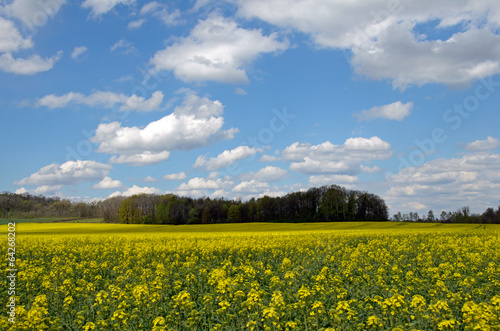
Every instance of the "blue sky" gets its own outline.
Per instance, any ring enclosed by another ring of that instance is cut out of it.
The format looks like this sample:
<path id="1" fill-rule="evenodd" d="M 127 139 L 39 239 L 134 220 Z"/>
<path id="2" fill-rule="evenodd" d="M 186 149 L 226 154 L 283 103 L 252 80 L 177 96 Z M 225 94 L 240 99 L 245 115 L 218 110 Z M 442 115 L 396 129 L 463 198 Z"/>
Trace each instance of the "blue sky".
<path id="1" fill-rule="evenodd" d="M 246 199 L 266 195 L 276 196 L 317 186 L 335 184 L 381 195 L 392 212 L 438 212 L 468 206 L 477 213 L 500 202 L 500 112 L 500 4 L 485 0 L 438 1 L 382 0 L 351 2 L 337 0 L 281 1 L 247 0 L 209 1 L 182 1 L 86 0 L 81 2 L 16 0 L 0 2 L 0 104 L 3 116 L 0 124 L 2 157 L 0 187 L 2 191 L 51 195 L 83 201 L 144 192 Z"/>

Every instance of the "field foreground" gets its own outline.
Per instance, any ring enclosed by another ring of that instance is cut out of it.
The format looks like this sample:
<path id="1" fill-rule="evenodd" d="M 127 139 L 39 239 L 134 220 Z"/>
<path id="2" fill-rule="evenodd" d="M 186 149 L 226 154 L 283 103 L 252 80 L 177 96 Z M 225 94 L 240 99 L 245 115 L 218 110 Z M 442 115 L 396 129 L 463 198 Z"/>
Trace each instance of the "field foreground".
<path id="1" fill-rule="evenodd" d="M 6 303 L 9 299 L 6 275 L 2 278 L 0 330 L 60 329 L 65 330 L 474 330 L 500 330 L 500 225 L 377 223 L 239 224 L 180 226 L 45 223 L 41 224 L 22 223 L 16 225 L 16 324 L 9 323 Z M 7 269 L 7 240 L 2 246 L 2 265 Z M 2 224 L 3 233 L 8 232 Z"/>

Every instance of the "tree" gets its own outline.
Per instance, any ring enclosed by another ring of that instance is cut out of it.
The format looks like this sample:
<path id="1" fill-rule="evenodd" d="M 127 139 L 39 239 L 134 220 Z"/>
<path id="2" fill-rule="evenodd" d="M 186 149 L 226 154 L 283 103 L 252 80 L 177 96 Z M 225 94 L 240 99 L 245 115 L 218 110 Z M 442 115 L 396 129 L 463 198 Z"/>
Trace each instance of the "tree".
<path id="1" fill-rule="evenodd" d="M 161 201 L 157 207 L 157 223 L 164 224 L 169 224 L 169 210 L 167 206 Z"/>
<path id="2" fill-rule="evenodd" d="M 194 224 L 198 223 L 199 219 L 199 212 L 197 208 L 193 207 L 192 206 L 189 210 L 189 215 L 188 224 Z"/>
<path id="3" fill-rule="evenodd" d="M 119 196 L 116 197 L 112 197 L 100 202 L 98 205 L 99 215 L 105 220 L 103 221 L 113 223 L 119 221 L 119 210 L 125 197 Z"/>
<path id="4" fill-rule="evenodd" d="M 241 218 L 240 213 L 240 209 L 238 205 L 231 205 L 228 210 L 228 215 L 227 222 L 230 223 L 236 223 L 240 222 Z"/>
<path id="5" fill-rule="evenodd" d="M 271 219 L 272 212 L 271 211 L 271 202 L 272 198 L 266 195 L 263 197 L 258 199 L 257 202 L 256 211 L 257 221 L 262 222 L 270 221 Z"/>
<path id="6" fill-rule="evenodd" d="M 257 210 L 257 205 L 254 198 L 251 198 L 248 204 L 248 218 L 250 222 L 255 222 L 256 218 Z"/>
<path id="7" fill-rule="evenodd" d="M 202 214 L 202 223 L 205 224 L 211 224 L 212 222 L 212 218 L 211 211 L 209 206 L 207 206 L 203 209 Z"/>
<path id="8" fill-rule="evenodd" d="M 435 217 L 433 211 L 431 210 L 429 210 L 427 217 L 426 221 L 427 220 L 429 222 L 433 222 L 435 221 Z"/>
<path id="9" fill-rule="evenodd" d="M 320 202 L 319 209 L 325 221 L 345 221 L 348 208 L 347 193 L 345 189 L 336 185 L 331 185 L 327 190 L 322 196 Z"/>

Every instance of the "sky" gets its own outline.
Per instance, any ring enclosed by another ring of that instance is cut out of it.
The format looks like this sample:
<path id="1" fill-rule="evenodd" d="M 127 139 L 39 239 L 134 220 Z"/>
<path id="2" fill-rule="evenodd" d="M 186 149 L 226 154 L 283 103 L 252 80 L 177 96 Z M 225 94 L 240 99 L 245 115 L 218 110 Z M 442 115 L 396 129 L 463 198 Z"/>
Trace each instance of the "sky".
<path id="1" fill-rule="evenodd" d="M 0 190 L 87 201 L 145 193 L 248 200 L 252 197 L 275 196 L 331 184 L 377 194 L 385 200 L 391 213 L 402 212 L 454 211 L 466 205 L 476 214 L 500 204 L 500 2 L 488 0 L 380 0 L 358 1 L 326 0 L 229 0 L 225 1 L 51 0 L 0 1 L 0 149 Z"/>

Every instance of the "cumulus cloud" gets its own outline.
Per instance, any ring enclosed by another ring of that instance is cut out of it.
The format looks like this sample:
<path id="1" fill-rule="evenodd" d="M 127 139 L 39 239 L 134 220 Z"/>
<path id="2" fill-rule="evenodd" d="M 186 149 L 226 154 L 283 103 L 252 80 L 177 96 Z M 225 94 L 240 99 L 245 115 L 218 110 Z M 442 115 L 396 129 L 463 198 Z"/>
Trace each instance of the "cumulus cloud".
<path id="1" fill-rule="evenodd" d="M 110 189 L 119 188 L 123 186 L 123 184 L 121 181 L 112 179 L 108 176 L 105 177 L 105 178 L 101 180 L 98 184 L 96 184 L 91 188 L 96 189 Z"/>
<path id="2" fill-rule="evenodd" d="M 151 176 L 148 176 L 144 178 L 141 180 L 144 182 L 158 182 L 158 180 Z"/>
<path id="3" fill-rule="evenodd" d="M 486 140 L 477 140 L 473 142 L 469 143 L 465 145 L 465 149 L 469 151 L 483 151 L 488 150 L 495 149 L 500 146 L 500 141 L 497 139 L 490 136 L 488 136 Z"/>
<path id="4" fill-rule="evenodd" d="M 59 108 L 63 108 L 73 103 L 76 104 L 83 104 L 92 107 L 100 107 L 108 109 L 113 107 L 116 105 L 120 105 L 120 110 L 125 111 L 132 111 L 145 112 L 159 110 L 164 97 L 163 93 L 160 91 L 155 91 L 149 99 L 135 95 L 127 96 L 127 95 L 106 91 L 96 91 L 86 96 L 80 93 L 74 92 L 69 92 L 61 96 L 57 96 L 53 94 L 47 95 L 37 100 L 36 105 L 47 107 L 51 109 Z"/>
<path id="5" fill-rule="evenodd" d="M 262 182 L 254 179 L 249 181 L 244 181 L 235 186 L 232 190 L 232 192 L 241 193 L 261 193 L 267 189 L 269 188 L 269 184 L 265 182 Z"/>
<path id="6" fill-rule="evenodd" d="M 430 83 L 442 83 L 452 86 L 466 86 L 475 80 L 500 73 L 500 36 L 490 31 L 474 29 L 456 33 L 446 40 L 421 40 L 412 32 L 416 24 L 408 22 L 391 25 L 379 34 L 376 40 L 361 44 L 353 48 L 352 66 L 358 74 L 377 80 L 390 79 L 394 88 L 404 89 L 410 85 L 420 86 Z"/>
<path id="7" fill-rule="evenodd" d="M 280 160 L 280 158 L 276 156 L 270 155 L 262 155 L 260 159 L 258 160 L 261 162 L 274 162 Z"/>
<path id="8" fill-rule="evenodd" d="M 313 175 L 309 177 L 308 186 L 315 187 L 334 184 L 337 185 L 349 186 L 351 184 L 358 183 L 358 176 L 346 175 Z"/>
<path id="9" fill-rule="evenodd" d="M 230 19 L 215 15 L 211 15 L 205 20 L 200 20 L 197 26 L 193 29 L 188 37 L 180 38 L 177 42 L 163 50 L 157 52 L 150 61 L 156 70 L 164 70 L 173 71 L 176 77 L 184 81 L 215 81 L 227 83 L 245 83 L 249 81 L 244 67 L 250 63 L 260 54 L 281 51 L 288 49 L 288 42 L 279 40 L 275 33 L 265 37 L 260 30 L 247 30 L 238 27 L 236 23 Z"/>
<path id="10" fill-rule="evenodd" d="M 112 167 L 111 165 L 99 163 L 100 162 L 85 160 L 80 160 L 76 161 L 68 161 L 62 164 L 51 164 L 44 167 L 29 176 L 14 183 L 16 185 L 33 185 L 37 186 L 46 185 L 71 185 L 87 181 L 101 180 L 107 176 Z"/>
<path id="11" fill-rule="evenodd" d="M 317 47 L 352 50 L 351 64 L 358 74 L 374 79 L 387 79 L 392 81 L 395 88 L 403 89 L 410 85 L 421 85 L 431 83 L 442 83 L 454 86 L 466 85 L 479 78 L 495 74 L 500 72 L 500 56 L 499 37 L 496 32 L 500 26 L 500 3 L 486 0 L 463 0 L 458 7 L 454 1 L 437 1 L 425 0 L 421 1 L 391 2 L 384 0 L 376 0 L 363 2 L 336 0 L 282 0 L 278 1 L 256 0 L 237 0 L 239 15 L 248 18 L 257 18 L 277 26 L 294 29 L 309 35 Z M 431 28 L 439 32 L 442 28 L 460 26 L 463 30 L 446 39 L 436 40 L 419 33 L 419 24 L 435 23 Z"/>
<path id="12" fill-rule="evenodd" d="M 207 98 L 201 98 L 190 92 L 185 98 L 183 104 L 175 108 L 174 112 L 156 121 L 151 122 L 143 128 L 135 127 L 124 127 L 118 122 L 100 124 L 96 130 L 95 135 L 91 140 L 99 145 L 96 152 L 111 154 L 122 154 L 117 157 L 112 157 L 112 162 L 129 163 L 137 165 L 156 163 L 167 159 L 171 150 L 189 150 L 209 145 L 223 139 L 232 139 L 238 129 L 223 130 L 224 118 L 222 117 L 224 106 L 218 101 L 213 101 Z"/>
<path id="13" fill-rule="evenodd" d="M 413 107 L 413 102 L 409 102 L 404 104 L 400 101 L 398 101 L 393 103 L 381 106 L 376 106 L 369 109 L 368 110 L 364 110 L 358 113 L 354 113 L 354 116 L 358 118 L 358 121 L 370 121 L 378 118 L 402 121 L 405 117 L 409 116 L 411 111 Z"/>
<path id="14" fill-rule="evenodd" d="M 474 212 L 481 212 L 488 207 L 494 206 L 498 204 L 500 188 L 500 154 L 489 154 L 482 152 L 473 154 L 468 154 L 458 158 L 442 158 L 433 160 L 416 167 L 406 167 L 398 173 L 388 176 L 390 187 L 386 192 L 384 197 L 392 207 L 401 210 L 411 201 L 419 203 L 434 209 L 439 208 L 446 210 L 454 210 L 460 207 L 471 205 L 481 209 Z"/>
<path id="15" fill-rule="evenodd" d="M 227 176 L 223 178 L 207 178 L 195 177 L 191 179 L 186 183 L 183 183 L 176 188 L 176 191 L 181 191 L 204 190 L 215 190 L 226 189 L 232 187 L 233 181 L 231 177 Z"/>
<path id="16" fill-rule="evenodd" d="M 28 193 L 38 195 L 56 195 L 54 194 L 64 186 L 62 185 L 43 185 L 32 189 L 27 189 L 24 187 L 19 188 L 14 192 L 17 194 L 21 194 Z"/>
<path id="17" fill-rule="evenodd" d="M 157 153 L 149 152 L 151 151 L 145 151 L 147 152 L 137 154 L 129 155 L 122 155 L 118 156 L 114 155 L 110 158 L 109 163 L 120 164 L 129 164 L 134 166 L 151 165 L 159 163 L 168 159 L 170 155 L 169 151 L 165 151 Z"/>
<path id="18" fill-rule="evenodd" d="M 85 54 L 88 50 L 87 47 L 83 46 L 78 46 L 80 47 L 75 47 L 71 55 L 71 58 L 76 59 L 78 59 L 81 55 Z"/>
<path id="19" fill-rule="evenodd" d="M 34 45 L 30 37 L 25 38 L 16 26 L 14 22 L 3 17 L 0 17 L 0 54 L 0 70 L 10 73 L 22 75 L 32 75 L 52 69 L 55 63 L 59 61 L 62 55 L 62 50 L 50 57 L 44 58 L 37 54 L 33 54 L 26 57 L 17 57 L 12 54 L 19 51 L 33 48 Z M 49 5 L 47 5 L 35 0 L 16 0 L 5 6 L 0 6 L 0 14 L 12 17 L 22 21 L 26 28 L 33 28 L 34 18 L 39 20 L 41 16 L 44 20 L 56 14 L 64 1 L 59 2 Z"/>
<path id="20" fill-rule="evenodd" d="M 48 18 L 55 16 L 66 2 L 65 0 L 50 1 L 30 0 L 14 0 L 0 9 L 1 12 L 8 16 L 16 18 L 23 22 L 23 24 L 31 30 L 44 24 Z"/>
<path id="21" fill-rule="evenodd" d="M 24 49 L 28 49 L 33 47 L 32 40 L 29 38 L 25 39 L 21 34 L 12 21 L 0 17 L 0 52 L 12 52 Z"/>
<path id="22" fill-rule="evenodd" d="M 163 176 L 162 178 L 166 180 L 183 180 L 187 178 L 186 174 L 183 172 L 179 172 L 181 173 L 168 174 Z"/>
<path id="23" fill-rule="evenodd" d="M 133 185 L 133 186 L 122 192 L 118 191 L 115 192 L 110 195 L 109 198 L 118 196 L 122 196 L 127 197 L 140 194 L 155 194 L 160 195 L 164 193 L 164 192 L 159 189 L 153 187 L 149 187 L 145 186 L 146 187 L 140 187 L 136 185 Z"/>
<path id="24" fill-rule="evenodd" d="M 258 152 L 262 152 L 262 150 L 255 147 L 243 146 L 239 146 L 231 150 L 226 150 L 213 159 L 213 157 L 209 158 L 203 155 L 200 155 L 195 162 L 194 167 L 203 167 L 209 171 L 213 171 L 234 164 L 237 160 L 245 159 L 257 153 Z"/>
<path id="25" fill-rule="evenodd" d="M 312 145 L 308 143 L 294 143 L 282 151 L 282 156 L 285 161 L 291 161 L 290 170 L 310 174 L 338 174 L 355 175 L 362 171 L 363 161 L 387 159 L 391 157 L 392 153 L 390 144 L 375 136 L 370 138 L 364 138 L 360 137 L 347 139 L 343 145 L 335 145 L 327 141 L 318 145 Z"/>
<path id="26" fill-rule="evenodd" d="M 55 63 L 60 59 L 62 55 L 62 51 L 60 51 L 55 55 L 48 58 L 43 58 L 36 54 L 26 58 L 15 58 L 9 53 L 5 53 L 0 56 L 0 69 L 6 72 L 17 74 L 26 75 L 32 75 L 52 69 Z"/>
<path id="27" fill-rule="evenodd" d="M 82 7 L 85 8 L 91 9 L 93 16 L 99 16 L 105 14 L 111 10 L 116 6 L 121 4 L 126 5 L 130 5 L 136 2 L 134 0 L 86 0 L 82 3 Z"/>
<path id="28" fill-rule="evenodd" d="M 250 180 L 254 179 L 258 181 L 267 182 L 278 181 L 284 178 L 287 174 L 287 170 L 272 166 L 266 166 L 255 173 L 251 172 L 244 174 L 240 176 L 242 180 Z"/>
<path id="29" fill-rule="evenodd" d="M 141 27 L 146 21 L 146 19 L 138 19 L 140 20 L 136 20 L 129 22 L 129 24 L 127 26 L 128 29 L 137 29 Z"/>

